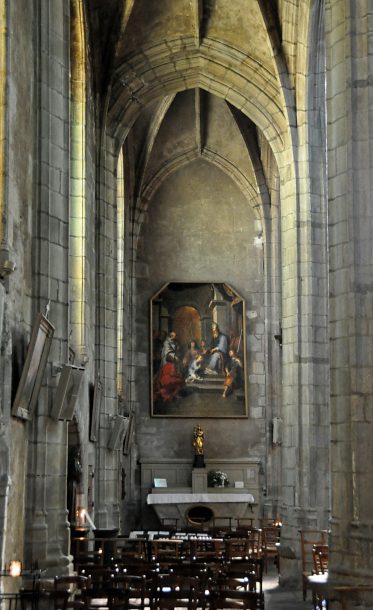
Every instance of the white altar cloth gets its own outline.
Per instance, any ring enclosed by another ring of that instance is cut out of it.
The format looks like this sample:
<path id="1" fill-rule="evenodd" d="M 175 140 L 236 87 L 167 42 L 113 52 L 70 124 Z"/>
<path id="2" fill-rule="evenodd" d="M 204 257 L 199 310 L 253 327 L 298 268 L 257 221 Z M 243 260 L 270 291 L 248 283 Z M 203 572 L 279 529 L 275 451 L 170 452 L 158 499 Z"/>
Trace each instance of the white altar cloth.
<path id="1" fill-rule="evenodd" d="M 215 493 L 160 493 L 148 494 L 147 499 L 147 505 L 162 504 L 179 504 L 210 503 L 208 504 L 217 503 L 243 503 L 254 504 L 254 497 L 250 494 L 238 494 L 220 493 Z"/>

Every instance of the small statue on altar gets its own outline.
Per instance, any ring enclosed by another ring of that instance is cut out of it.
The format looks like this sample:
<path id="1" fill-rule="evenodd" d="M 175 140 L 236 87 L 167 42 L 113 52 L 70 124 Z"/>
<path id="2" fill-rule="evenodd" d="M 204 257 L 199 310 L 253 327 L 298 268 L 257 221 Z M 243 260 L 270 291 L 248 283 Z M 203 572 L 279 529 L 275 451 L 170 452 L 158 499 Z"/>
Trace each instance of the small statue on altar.
<path id="1" fill-rule="evenodd" d="M 202 429 L 198 424 L 194 429 L 194 435 L 193 446 L 195 450 L 195 455 L 203 455 L 204 453 L 204 433 Z"/>

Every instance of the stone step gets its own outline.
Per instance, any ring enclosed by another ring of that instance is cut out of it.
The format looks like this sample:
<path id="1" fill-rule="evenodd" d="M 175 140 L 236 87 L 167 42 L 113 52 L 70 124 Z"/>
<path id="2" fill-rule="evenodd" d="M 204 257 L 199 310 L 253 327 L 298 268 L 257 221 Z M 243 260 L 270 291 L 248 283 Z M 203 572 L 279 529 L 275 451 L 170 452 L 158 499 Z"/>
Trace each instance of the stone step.
<path id="1" fill-rule="evenodd" d="M 195 381 L 191 383 L 187 383 L 187 387 L 191 387 L 196 390 L 203 393 L 204 392 L 215 392 L 220 390 L 223 391 L 223 381 L 221 380 L 220 384 L 204 382 L 200 381 Z"/>

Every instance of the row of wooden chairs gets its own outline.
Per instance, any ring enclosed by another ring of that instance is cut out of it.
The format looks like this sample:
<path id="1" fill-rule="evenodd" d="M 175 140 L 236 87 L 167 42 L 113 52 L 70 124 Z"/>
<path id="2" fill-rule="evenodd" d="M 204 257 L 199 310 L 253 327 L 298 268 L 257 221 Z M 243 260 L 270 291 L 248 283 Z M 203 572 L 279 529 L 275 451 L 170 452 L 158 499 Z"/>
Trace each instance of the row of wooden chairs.
<path id="1" fill-rule="evenodd" d="M 266 572 L 271 559 L 278 564 L 280 529 L 273 527 L 268 527 L 261 529 L 254 528 L 246 530 L 244 534 L 239 537 L 233 537 L 229 536 L 216 538 L 196 536 L 188 537 L 176 535 L 172 538 L 159 538 L 151 540 L 140 538 L 120 538 L 108 540 L 81 538 L 76 540 L 74 556 L 76 569 L 89 564 L 107 565 L 114 562 L 118 564 L 134 560 L 164 562 L 169 562 L 191 560 L 196 561 L 208 559 L 230 561 L 235 558 L 252 556 L 263 559 Z"/>
<path id="2" fill-rule="evenodd" d="M 93 565 L 83 576 L 55 578 L 54 601 L 54 610 L 66 610 L 70 608 L 80 608 L 84 610 L 93 610 L 102 607 L 112 610 L 129 610 L 133 608 L 154 610 L 160 608 L 186 608 L 190 609 L 247 608 L 254 610 L 264 610 L 264 599 L 262 587 L 262 560 L 244 560 L 228 563 L 222 568 L 221 564 L 176 564 L 165 573 L 153 563 L 146 567 L 140 563 L 119 571 Z M 136 571 L 138 567 L 138 573 L 128 573 Z"/>

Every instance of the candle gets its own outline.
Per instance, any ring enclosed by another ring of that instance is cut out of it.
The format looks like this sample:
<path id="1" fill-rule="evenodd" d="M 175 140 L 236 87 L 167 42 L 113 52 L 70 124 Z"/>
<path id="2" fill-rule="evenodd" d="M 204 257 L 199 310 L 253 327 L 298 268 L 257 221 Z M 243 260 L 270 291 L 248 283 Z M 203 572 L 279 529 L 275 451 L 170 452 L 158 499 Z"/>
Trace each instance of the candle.
<path id="1" fill-rule="evenodd" d="M 88 513 L 89 512 L 85 512 L 85 517 L 89 524 L 93 531 L 94 530 L 96 529 L 96 528 L 94 523 Z"/>
<path id="2" fill-rule="evenodd" d="M 10 562 L 9 572 L 11 577 L 16 577 L 20 576 L 21 572 L 21 561 L 17 560 L 14 560 Z"/>

